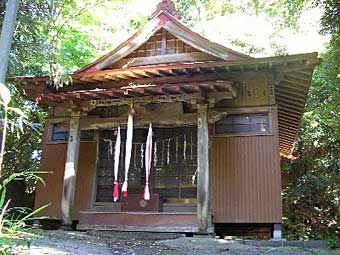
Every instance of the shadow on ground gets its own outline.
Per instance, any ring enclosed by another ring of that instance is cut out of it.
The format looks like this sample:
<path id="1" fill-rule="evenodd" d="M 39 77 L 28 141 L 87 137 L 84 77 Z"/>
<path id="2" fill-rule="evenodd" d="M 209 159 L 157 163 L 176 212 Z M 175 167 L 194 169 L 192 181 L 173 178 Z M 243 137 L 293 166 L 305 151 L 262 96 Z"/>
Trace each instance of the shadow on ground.
<path id="1" fill-rule="evenodd" d="M 17 248 L 14 254 L 39 255 L 37 254 L 68 255 L 130 255 L 323 255 L 340 254 L 340 251 L 331 251 L 323 249 L 315 249 L 295 247 L 274 247 L 258 245 L 249 245 L 236 240 L 223 240 L 205 236 L 189 237 L 185 237 L 185 235 L 177 234 L 143 233 L 139 232 L 120 232 L 106 231 L 102 232 L 94 231 L 84 232 L 64 231 L 60 230 L 54 231 L 44 231 L 40 230 L 38 234 L 40 237 L 33 240 L 31 248 L 21 247 Z"/>

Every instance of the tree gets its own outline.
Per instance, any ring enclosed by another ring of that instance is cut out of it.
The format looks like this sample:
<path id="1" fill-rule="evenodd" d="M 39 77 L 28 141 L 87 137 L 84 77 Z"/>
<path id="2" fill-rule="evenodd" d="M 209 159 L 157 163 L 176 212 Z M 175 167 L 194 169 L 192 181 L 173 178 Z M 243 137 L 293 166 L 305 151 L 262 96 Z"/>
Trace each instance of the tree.
<path id="1" fill-rule="evenodd" d="M 12 42 L 12 38 L 15 26 L 17 12 L 18 10 L 19 0 L 8 0 L 5 17 L 4 21 L 2 25 L 2 28 L 0 40 L 0 83 L 4 83 L 5 81 L 5 77 L 7 72 L 8 60 L 10 48 Z"/>
<path id="2" fill-rule="evenodd" d="M 14 30 L 19 1 L 17 0 L 9 0 L 7 4 L 6 12 L 4 21 L 2 25 L 2 30 L 0 38 L 0 87 L 2 91 L 1 98 L 2 99 L 0 102 L 2 102 L 4 109 L 4 118 L 2 132 L 0 156 L 0 178 L 2 175 L 2 165 L 5 148 L 5 144 L 7 129 L 7 112 L 10 95 L 6 87 L 3 83 L 5 82 L 5 77 L 7 72 L 8 58 Z"/>
<path id="3" fill-rule="evenodd" d="M 331 34 L 331 40 L 328 45 L 326 53 L 322 54 L 323 61 L 321 66 L 316 68 L 309 93 L 306 112 L 303 117 L 303 124 L 299 136 L 299 143 L 295 152 L 297 159 L 293 162 L 285 161 L 284 168 L 293 177 L 284 190 L 284 210 L 286 226 L 291 237 L 296 238 L 326 238 L 330 240 L 333 247 L 340 247 L 340 227 L 338 223 L 340 219 L 340 177 L 340 96 L 340 22 L 340 1 L 327 0 L 316 2 L 324 7 L 324 12 L 321 22 L 321 32 Z"/>

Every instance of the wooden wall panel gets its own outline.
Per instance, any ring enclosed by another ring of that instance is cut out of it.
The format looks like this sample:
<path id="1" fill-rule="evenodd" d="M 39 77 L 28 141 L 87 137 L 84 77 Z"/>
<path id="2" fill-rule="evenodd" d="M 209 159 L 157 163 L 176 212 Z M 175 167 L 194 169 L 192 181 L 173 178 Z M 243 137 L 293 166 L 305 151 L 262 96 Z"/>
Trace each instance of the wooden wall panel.
<path id="1" fill-rule="evenodd" d="M 277 223 L 281 222 L 282 214 L 280 161 L 277 128 L 277 115 L 275 111 L 273 113 L 273 135 L 254 136 L 214 137 L 212 140 L 211 165 L 211 192 L 213 221 L 216 223 Z"/>
<path id="2" fill-rule="evenodd" d="M 274 105 L 275 101 L 273 82 L 271 73 L 250 72 L 246 72 L 241 75 L 230 75 L 229 79 L 237 83 L 237 97 L 232 100 L 224 100 L 219 102 L 216 107 L 228 107 L 232 108 L 237 107 L 244 107 L 263 106 Z"/>
<path id="3" fill-rule="evenodd" d="M 51 205 L 41 212 L 38 216 L 47 216 L 52 219 L 61 219 L 61 202 L 63 186 L 63 182 L 64 168 L 66 160 L 67 143 L 46 143 L 47 139 L 47 129 L 45 129 L 42 157 L 40 169 L 43 171 L 52 172 L 43 175 L 46 185 L 44 187 L 40 182 L 37 186 L 35 198 L 35 209 L 47 204 Z M 88 210 L 91 195 L 93 175 L 95 167 L 96 147 L 96 143 L 93 141 L 82 141 L 80 145 L 79 160 L 76 189 L 75 206 L 75 215 L 74 219 L 78 219 L 78 212 L 81 210 Z"/>
<path id="4" fill-rule="evenodd" d="M 81 141 L 80 146 L 78 169 L 77 180 L 75 198 L 75 206 L 74 208 L 75 212 L 74 219 L 79 219 L 79 211 L 89 210 L 92 192 L 92 181 L 93 183 L 96 167 L 96 151 L 97 149 L 95 141 Z"/>

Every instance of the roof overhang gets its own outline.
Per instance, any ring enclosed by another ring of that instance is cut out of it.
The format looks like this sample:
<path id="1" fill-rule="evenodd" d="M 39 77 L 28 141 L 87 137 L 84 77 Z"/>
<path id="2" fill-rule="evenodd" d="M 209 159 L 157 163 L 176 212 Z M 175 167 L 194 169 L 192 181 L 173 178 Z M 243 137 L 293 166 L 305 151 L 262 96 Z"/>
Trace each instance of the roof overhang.
<path id="1" fill-rule="evenodd" d="M 159 97 L 160 102 L 174 95 L 178 100 L 182 94 L 187 101 L 189 95 L 193 95 L 201 92 L 214 93 L 223 92 L 232 94 L 233 88 L 233 82 L 229 80 L 230 74 L 240 74 L 251 71 L 260 72 L 271 72 L 275 77 L 275 96 L 278 110 L 280 150 L 282 155 L 289 156 L 296 140 L 305 106 L 314 67 L 320 62 L 316 53 L 253 59 L 244 59 L 236 61 L 215 61 L 142 66 L 110 70 L 96 71 L 71 74 L 72 84 L 61 88 L 57 91 L 49 85 L 49 76 L 35 77 L 18 77 L 14 79 L 20 83 L 25 94 L 32 100 L 39 99 L 41 104 L 50 105 L 64 101 L 77 102 L 101 99 L 129 100 L 135 98 Z"/>

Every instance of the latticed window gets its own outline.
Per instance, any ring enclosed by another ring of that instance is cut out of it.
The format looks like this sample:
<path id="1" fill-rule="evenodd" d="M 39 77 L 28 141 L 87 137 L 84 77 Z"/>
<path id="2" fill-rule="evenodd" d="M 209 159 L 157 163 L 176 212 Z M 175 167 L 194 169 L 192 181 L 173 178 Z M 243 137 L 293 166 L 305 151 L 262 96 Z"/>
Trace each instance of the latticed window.
<path id="1" fill-rule="evenodd" d="M 59 124 L 53 124 L 51 127 L 50 141 L 54 142 L 58 142 L 67 141 L 69 136 L 69 130 L 67 129 L 63 126 Z M 92 130 L 82 130 L 81 133 L 81 140 L 92 140 L 94 137 L 94 131 Z"/>
<path id="2" fill-rule="evenodd" d="M 190 128 L 153 128 L 153 142 L 151 172 L 150 180 L 152 193 L 158 193 L 163 202 L 172 201 L 180 201 L 184 199 L 195 199 L 197 196 L 196 190 L 197 184 L 197 137 L 197 132 L 195 127 Z M 112 202 L 113 178 L 114 152 L 114 146 L 116 135 L 113 130 L 101 130 L 100 135 L 99 158 L 97 174 L 97 191 L 96 202 Z M 134 129 L 132 152 L 129 174 L 129 194 L 143 194 L 143 190 L 145 181 L 145 145 L 148 129 Z M 122 138 L 121 150 L 119 168 L 119 178 L 120 186 L 123 181 L 124 171 L 125 143 L 125 138 L 126 130 L 121 130 Z"/>
<path id="3" fill-rule="evenodd" d="M 163 29 L 156 33 L 145 43 L 127 57 L 128 58 L 148 57 L 152 56 L 167 55 L 172 54 L 185 53 L 198 52 L 198 50 L 187 44 L 165 30 Z"/>
<path id="4" fill-rule="evenodd" d="M 252 133 L 257 134 L 266 133 L 270 133 L 270 119 L 268 113 L 257 113 L 255 114 L 241 114 L 229 115 L 225 117 L 219 121 L 215 123 L 215 134 L 233 134 Z"/>
<path id="5" fill-rule="evenodd" d="M 67 129 L 60 125 L 56 124 L 55 123 L 52 127 L 52 130 L 51 141 L 64 141 L 68 140 L 69 132 Z"/>

